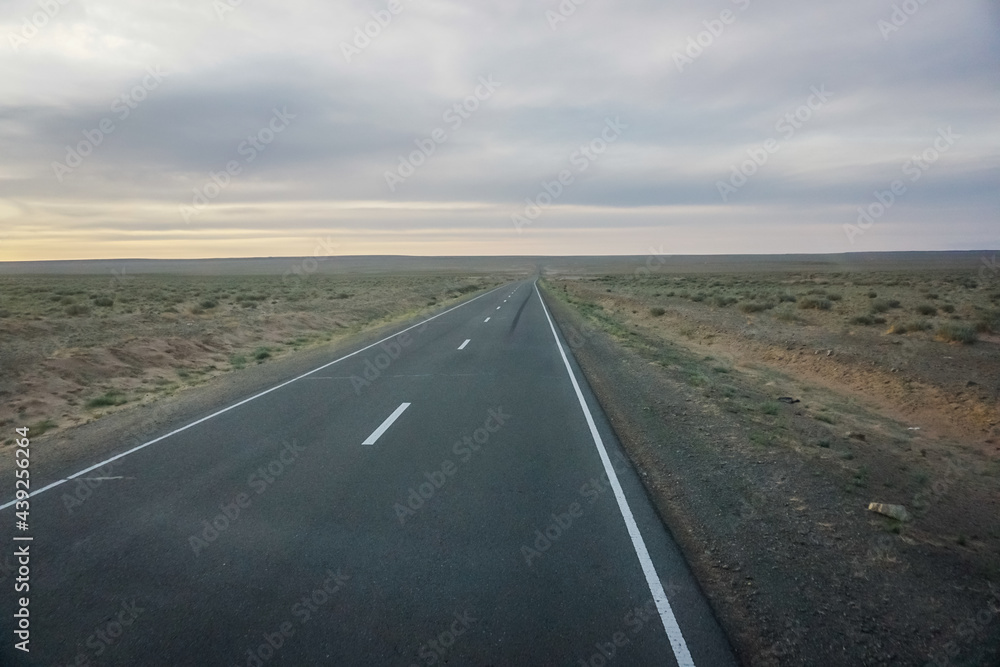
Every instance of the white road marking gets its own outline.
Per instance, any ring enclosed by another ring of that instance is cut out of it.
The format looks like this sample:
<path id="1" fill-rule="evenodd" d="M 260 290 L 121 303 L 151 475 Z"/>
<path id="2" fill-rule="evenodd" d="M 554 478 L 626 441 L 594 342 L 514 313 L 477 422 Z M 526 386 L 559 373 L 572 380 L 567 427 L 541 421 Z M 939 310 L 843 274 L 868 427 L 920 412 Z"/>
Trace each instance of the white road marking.
<path id="1" fill-rule="evenodd" d="M 374 445 L 376 442 L 402 413 L 410 406 L 410 403 L 404 402 L 390 415 L 383 422 L 361 445 Z"/>
<path id="2" fill-rule="evenodd" d="M 314 369 L 240 401 L 167 433 L 102 461 L 80 471 L 35 490 L 27 496 L 30 498 L 126 456 L 160 441 L 168 438 L 270 393 L 374 347 L 400 334 L 420 326 L 445 314 L 486 296 L 499 289 L 498 287 L 487 292 L 455 306 L 384 338 Z M 12 506 L 16 502 L 16 498 L 0 506 L 0 511 Z"/>
<path id="3" fill-rule="evenodd" d="M 467 346 L 471 339 L 467 339 L 456 349 L 461 350 L 462 350 Z"/>
<path id="4" fill-rule="evenodd" d="M 561 356 L 603 464 L 636 553 L 653 597 L 679 667 L 694 667 L 694 663 L 642 537 L 592 416 L 570 364 L 551 317 L 535 282 L 534 286 L 547 318 Z"/>
<path id="5" fill-rule="evenodd" d="M 502 307 L 499 306 L 498 305 L 496 309 L 498 310 Z"/>
<path id="6" fill-rule="evenodd" d="M 490 317 L 486 317 L 484 321 L 484 323 L 485 323 L 489 322 L 491 318 Z"/>

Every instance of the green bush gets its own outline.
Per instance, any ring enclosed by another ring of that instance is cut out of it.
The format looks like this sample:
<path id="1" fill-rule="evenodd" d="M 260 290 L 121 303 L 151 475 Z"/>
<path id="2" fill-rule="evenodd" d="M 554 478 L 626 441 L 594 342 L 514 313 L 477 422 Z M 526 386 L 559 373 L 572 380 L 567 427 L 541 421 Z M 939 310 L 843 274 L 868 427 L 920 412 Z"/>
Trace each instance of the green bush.
<path id="1" fill-rule="evenodd" d="M 937 308 L 930 304 L 921 304 L 916 307 L 915 310 L 918 314 L 926 316 L 933 316 L 937 314 Z"/>
<path id="2" fill-rule="evenodd" d="M 949 323 L 939 327 L 936 333 L 937 338 L 947 342 L 958 342 L 964 344 L 972 344 L 977 340 L 978 336 L 976 330 L 973 326 L 954 324 Z"/>
<path id="3" fill-rule="evenodd" d="M 664 308 L 658 307 L 652 307 L 649 311 L 652 316 L 657 317 L 663 316 L 666 312 Z"/>
<path id="4" fill-rule="evenodd" d="M 205 299 L 200 302 L 199 306 L 204 309 L 210 309 L 214 308 L 218 306 L 218 302 L 213 299 Z"/>

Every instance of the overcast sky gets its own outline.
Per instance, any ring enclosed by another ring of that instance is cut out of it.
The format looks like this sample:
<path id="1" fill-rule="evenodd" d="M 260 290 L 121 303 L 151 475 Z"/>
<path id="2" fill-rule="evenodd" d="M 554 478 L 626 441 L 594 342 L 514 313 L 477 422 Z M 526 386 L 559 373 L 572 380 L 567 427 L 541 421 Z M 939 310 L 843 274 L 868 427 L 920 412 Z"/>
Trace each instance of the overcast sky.
<path id="1" fill-rule="evenodd" d="M 0 259 L 309 255 L 321 240 L 335 254 L 420 254 L 424 255 L 757 253 L 1000 248 L 1000 8 L 989 0 L 695 1 L 449 1 L 170 0 L 152 3 L 79 0 L 2 0 L 0 15 Z"/>

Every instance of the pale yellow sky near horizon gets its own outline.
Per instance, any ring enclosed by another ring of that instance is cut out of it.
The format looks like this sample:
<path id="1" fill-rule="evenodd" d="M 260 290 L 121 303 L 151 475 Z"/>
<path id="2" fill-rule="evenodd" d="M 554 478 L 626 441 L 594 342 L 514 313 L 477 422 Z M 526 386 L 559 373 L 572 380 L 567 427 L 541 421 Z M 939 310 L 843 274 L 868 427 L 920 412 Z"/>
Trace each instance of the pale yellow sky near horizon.
<path id="1" fill-rule="evenodd" d="M 906 235 L 907 222 L 883 220 L 853 236 L 845 232 L 843 221 L 851 212 L 843 207 L 829 207 L 817 222 L 817 208 L 742 206 L 665 206 L 643 207 L 558 206 L 550 208 L 519 230 L 510 222 L 510 209 L 487 204 L 434 205 L 425 203 L 375 202 L 280 202 L 251 205 L 221 205 L 208 209 L 190 224 L 176 225 L 175 211 L 155 204 L 119 202 L 105 206 L 93 202 L 74 210 L 33 205 L 35 221 L 19 224 L 14 210 L 0 211 L 0 261 L 139 258 L 162 259 L 305 256 L 318 253 L 348 255 L 394 254 L 423 256 L 726 254 L 825 253 L 878 251 L 990 249 L 990 244 L 981 242 L 982 223 L 956 218 L 949 227 L 922 226 L 923 233 Z M 259 222 L 252 229 L 240 225 L 249 217 Z M 1000 236 L 992 247 L 1000 247 Z"/>

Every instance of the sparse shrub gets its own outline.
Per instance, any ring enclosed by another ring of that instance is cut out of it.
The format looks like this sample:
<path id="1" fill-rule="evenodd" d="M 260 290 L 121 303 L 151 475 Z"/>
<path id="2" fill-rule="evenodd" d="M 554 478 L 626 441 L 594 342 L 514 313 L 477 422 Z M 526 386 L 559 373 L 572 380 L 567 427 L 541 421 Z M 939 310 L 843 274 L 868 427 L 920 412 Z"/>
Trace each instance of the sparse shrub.
<path id="1" fill-rule="evenodd" d="M 937 329 L 936 336 L 937 338 L 946 342 L 958 342 L 964 344 L 973 344 L 978 338 L 976 330 L 973 326 L 947 323 Z"/>
<path id="2" fill-rule="evenodd" d="M 650 314 L 654 317 L 658 317 L 663 316 L 666 312 L 664 308 L 658 307 L 654 307 L 649 310 Z"/>
<path id="3" fill-rule="evenodd" d="M 877 293 L 874 291 L 870 291 L 867 293 L 867 297 L 873 299 L 877 297 Z"/>
<path id="4" fill-rule="evenodd" d="M 87 306 L 82 305 L 78 304 L 70 304 L 65 310 L 66 314 L 70 316 L 80 316 L 89 314 L 90 310 Z"/>
<path id="5" fill-rule="evenodd" d="M 970 277 L 964 276 L 957 280 L 958 284 L 968 289 L 975 289 L 978 287 L 978 283 Z"/>
<path id="6" fill-rule="evenodd" d="M 897 300 L 883 300 L 878 300 L 872 303 L 871 310 L 874 313 L 885 313 L 892 309 L 900 307 L 900 302 Z"/>
<path id="7" fill-rule="evenodd" d="M 113 306 L 114 302 L 113 298 L 108 297 L 104 296 L 100 296 L 95 298 L 93 302 L 95 306 L 102 307 L 109 307 Z"/>
<path id="8" fill-rule="evenodd" d="M 950 304 L 944 304 L 940 306 L 940 310 L 946 313 L 954 313 L 955 309 L 954 305 Z"/>
<path id="9" fill-rule="evenodd" d="M 36 437 L 41 435 L 50 430 L 57 428 L 58 426 L 56 422 L 50 419 L 45 419 L 29 426 L 29 432 L 32 437 Z"/>
<path id="10" fill-rule="evenodd" d="M 91 399 L 86 403 L 86 407 L 91 408 L 122 405 L 126 403 L 127 401 L 126 397 L 120 392 L 116 391 L 108 391 L 104 395 Z"/>
<path id="11" fill-rule="evenodd" d="M 742 312 L 747 313 L 761 312 L 767 310 L 773 309 L 775 305 L 773 302 L 768 301 L 766 302 L 746 302 L 740 304 L 739 308 Z"/>
<path id="12" fill-rule="evenodd" d="M 793 303 L 797 301 L 797 297 L 790 293 L 786 292 L 779 295 L 778 298 L 779 302 L 789 302 Z"/>
<path id="13" fill-rule="evenodd" d="M 798 302 L 798 308 L 805 309 L 828 310 L 832 307 L 832 302 L 827 299 L 820 299 L 811 297 L 802 300 Z"/>
<path id="14" fill-rule="evenodd" d="M 915 312 L 921 315 L 928 316 L 933 316 L 937 314 L 937 308 L 930 304 L 920 304 L 915 308 Z"/>
<path id="15" fill-rule="evenodd" d="M 701 302 L 705 300 L 706 296 L 703 292 L 699 292 L 691 296 L 691 301 L 696 302 Z"/>
<path id="16" fill-rule="evenodd" d="M 737 302 L 737 299 L 733 297 L 720 295 L 714 296 L 711 300 L 711 305 L 718 307 L 726 307 L 729 305 Z"/>
<path id="17" fill-rule="evenodd" d="M 1000 330 L 1000 311 L 990 311 L 981 315 L 974 325 L 976 330 L 983 333 L 994 332 Z"/>
<path id="18" fill-rule="evenodd" d="M 245 356 L 240 354 L 235 354 L 230 357 L 230 362 L 233 367 L 237 369 L 241 369 L 245 367 L 247 360 Z"/>
<path id="19" fill-rule="evenodd" d="M 271 351 L 266 347 L 259 347 L 254 353 L 254 358 L 259 361 L 261 361 L 267 358 L 271 357 Z"/>
<path id="20" fill-rule="evenodd" d="M 855 324 L 861 325 L 868 326 L 875 324 L 875 320 L 874 316 L 868 315 L 862 315 L 850 319 L 850 323 Z"/>
<path id="21" fill-rule="evenodd" d="M 843 296 L 841 294 L 837 293 L 827 293 L 827 298 L 831 301 L 838 301 L 842 300 Z"/>
<path id="22" fill-rule="evenodd" d="M 769 415 L 774 415 L 778 414 L 780 408 L 780 404 L 773 401 L 769 401 L 761 404 L 760 409 L 762 413 Z"/>
<path id="23" fill-rule="evenodd" d="M 774 311 L 773 317 L 779 321 L 791 323 L 801 323 L 805 321 L 804 319 L 791 310 L 782 309 Z"/>
<path id="24" fill-rule="evenodd" d="M 214 308 L 218 306 L 218 301 L 211 299 L 205 299 L 200 302 L 200 307 L 204 309 L 210 309 Z"/>
<path id="25" fill-rule="evenodd" d="M 931 328 L 930 324 L 923 320 L 911 320 L 911 321 L 896 323 L 891 326 L 887 333 L 892 334 L 902 334 L 916 332 L 925 331 Z"/>

